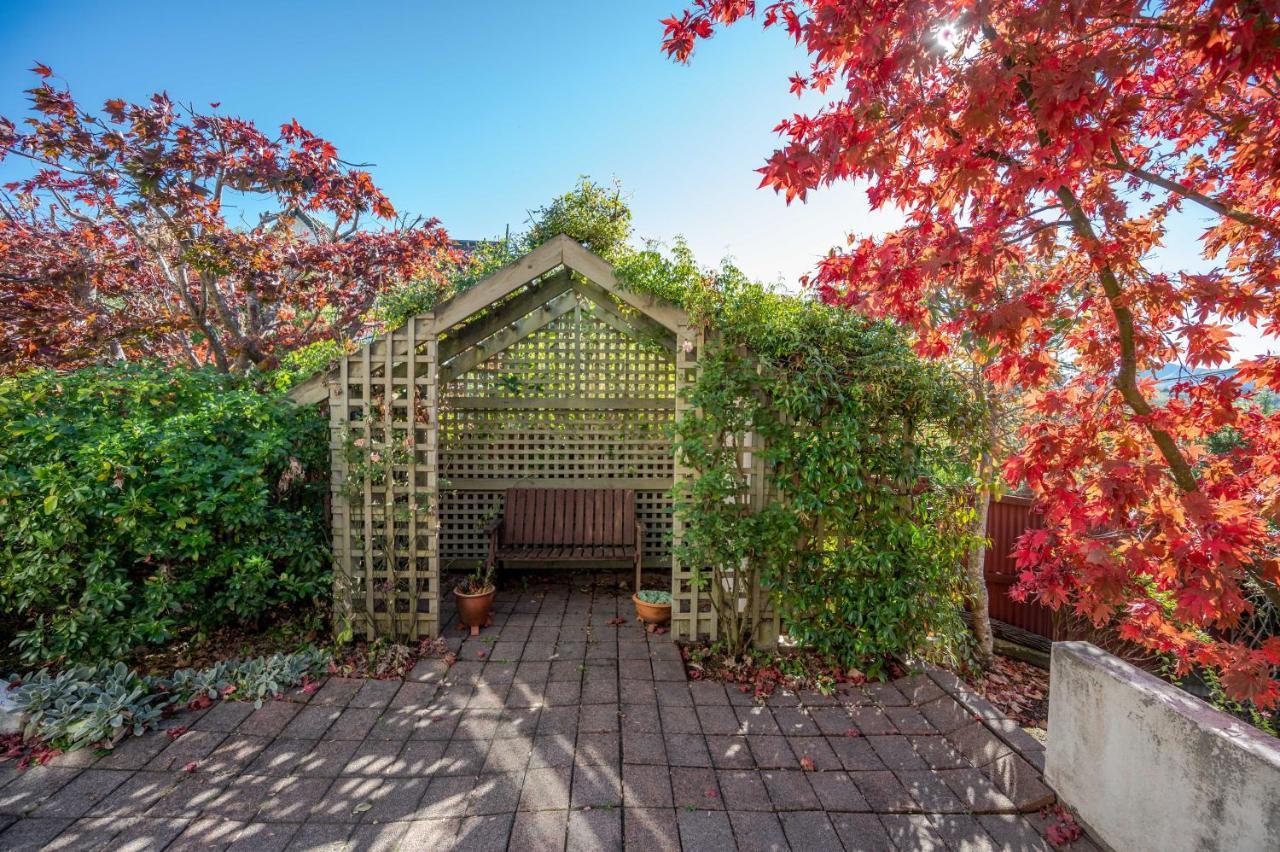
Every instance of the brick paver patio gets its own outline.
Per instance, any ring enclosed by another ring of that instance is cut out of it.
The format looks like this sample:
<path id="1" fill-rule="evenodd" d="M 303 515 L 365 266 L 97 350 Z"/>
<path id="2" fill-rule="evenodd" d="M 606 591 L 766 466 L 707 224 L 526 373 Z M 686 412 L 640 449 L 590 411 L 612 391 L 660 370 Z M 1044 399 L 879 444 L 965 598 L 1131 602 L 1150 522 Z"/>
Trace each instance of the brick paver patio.
<path id="1" fill-rule="evenodd" d="M 0 849 L 406 849 L 542 850 L 547 849 L 743 850 L 1048 849 L 1037 810 L 1053 798 L 1040 779 L 1040 745 L 946 673 L 933 672 L 835 694 L 776 694 L 763 704 L 717 683 L 689 681 L 669 635 L 645 635 L 613 574 L 508 588 L 499 594 L 493 627 L 466 641 L 450 626 L 459 661 L 447 671 L 441 661 L 421 662 L 407 682 L 330 679 L 312 695 L 294 694 L 263 707 L 229 701 L 171 722 L 191 729 L 175 738 L 162 731 L 124 741 L 110 754 L 74 753 L 24 772 L 0 763 Z M 1094 849 L 1082 839 L 1072 849 Z"/>

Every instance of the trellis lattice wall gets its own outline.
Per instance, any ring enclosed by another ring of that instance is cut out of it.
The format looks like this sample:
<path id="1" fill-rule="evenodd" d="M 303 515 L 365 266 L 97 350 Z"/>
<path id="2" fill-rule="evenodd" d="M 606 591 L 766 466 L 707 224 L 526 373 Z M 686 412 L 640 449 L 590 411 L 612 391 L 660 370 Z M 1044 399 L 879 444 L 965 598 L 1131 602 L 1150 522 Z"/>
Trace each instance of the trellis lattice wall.
<path id="1" fill-rule="evenodd" d="M 687 407 L 682 390 L 696 381 L 702 339 L 681 310 L 652 296 L 625 291 L 606 262 L 562 234 L 448 301 L 364 345 L 328 372 L 296 387 L 289 395 L 299 404 L 328 401 L 331 427 L 333 548 L 335 564 L 335 609 L 339 621 L 371 636 L 428 637 L 439 634 L 440 570 L 473 566 L 485 556 L 484 528 L 499 510 L 508 488 L 625 488 L 637 492 L 637 512 L 646 525 L 645 562 L 671 570 L 673 638 L 715 638 L 716 620 L 713 593 L 674 557 L 682 532 L 672 515 L 672 495 L 684 473 L 672 454 L 671 425 Z M 777 639 L 777 619 L 766 610 L 757 617 L 757 640 L 764 645 Z M 767 499 L 765 471 L 753 463 L 753 501 Z"/>

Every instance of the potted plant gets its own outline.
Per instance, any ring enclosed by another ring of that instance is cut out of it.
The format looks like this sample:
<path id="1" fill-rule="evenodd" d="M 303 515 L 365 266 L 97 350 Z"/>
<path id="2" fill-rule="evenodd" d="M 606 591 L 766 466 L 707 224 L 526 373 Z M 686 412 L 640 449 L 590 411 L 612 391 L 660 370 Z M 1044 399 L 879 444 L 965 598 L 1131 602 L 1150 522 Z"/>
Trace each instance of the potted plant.
<path id="1" fill-rule="evenodd" d="M 492 622 L 491 610 L 496 590 L 492 579 L 493 567 L 491 563 L 487 563 L 461 581 L 454 590 L 460 621 L 464 626 L 470 628 L 470 635 L 479 636 L 480 628 L 490 626 Z"/>
<path id="2" fill-rule="evenodd" d="M 652 632 L 658 627 L 669 623 L 671 616 L 671 595 L 669 591 L 661 590 L 641 590 L 632 595 L 638 619 L 645 624 L 648 631 Z"/>

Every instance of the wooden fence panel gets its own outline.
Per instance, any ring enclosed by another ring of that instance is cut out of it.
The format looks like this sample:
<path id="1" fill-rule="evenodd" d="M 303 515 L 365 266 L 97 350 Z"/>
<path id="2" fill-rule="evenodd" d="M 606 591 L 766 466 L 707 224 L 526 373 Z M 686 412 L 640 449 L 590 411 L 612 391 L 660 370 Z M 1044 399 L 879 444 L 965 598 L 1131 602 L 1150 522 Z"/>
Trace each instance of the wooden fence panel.
<path id="1" fill-rule="evenodd" d="M 986 552 L 984 571 L 989 601 L 989 610 L 992 618 L 1047 638 L 1053 638 L 1053 613 L 1048 607 L 1034 602 L 1016 602 L 1009 595 L 1010 588 L 1017 581 L 1018 571 L 1012 551 L 1018 538 L 1025 530 L 1042 526 L 1039 514 L 1032 512 L 1030 498 L 1007 495 L 991 502 L 987 530 L 990 543 Z"/>

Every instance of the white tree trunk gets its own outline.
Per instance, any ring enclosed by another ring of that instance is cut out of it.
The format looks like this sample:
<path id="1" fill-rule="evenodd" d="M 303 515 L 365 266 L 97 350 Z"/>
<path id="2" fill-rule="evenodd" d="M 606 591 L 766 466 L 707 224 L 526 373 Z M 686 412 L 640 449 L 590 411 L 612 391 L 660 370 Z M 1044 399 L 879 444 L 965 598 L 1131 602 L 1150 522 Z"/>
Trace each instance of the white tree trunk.
<path id="1" fill-rule="evenodd" d="M 979 662 L 986 668 L 993 663 L 993 638 L 990 620 L 988 596 L 984 573 L 988 521 L 991 497 L 987 489 L 979 487 L 976 492 L 976 509 L 973 533 L 977 542 L 970 551 L 967 569 L 969 584 L 971 588 L 970 599 L 972 629 L 977 641 Z"/>

